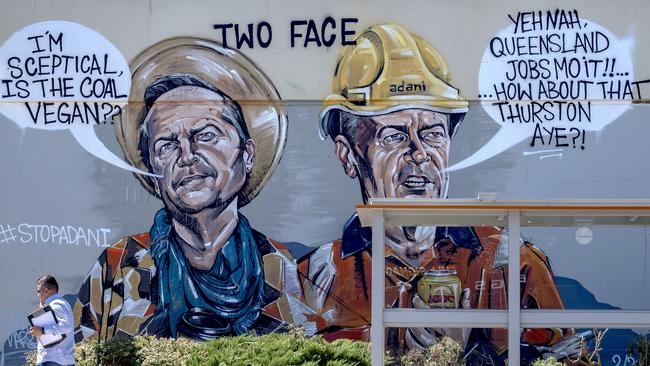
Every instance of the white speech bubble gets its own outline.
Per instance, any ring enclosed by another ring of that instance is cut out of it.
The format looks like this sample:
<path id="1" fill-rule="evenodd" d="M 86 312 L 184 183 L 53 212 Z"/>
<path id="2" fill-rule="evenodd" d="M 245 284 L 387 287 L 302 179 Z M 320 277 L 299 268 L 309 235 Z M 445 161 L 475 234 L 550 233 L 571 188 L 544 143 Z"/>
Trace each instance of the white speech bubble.
<path id="1" fill-rule="evenodd" d="M 629 107 L 632 100 L 640 98 L 640 92 L 634 82 L 632 56 L 633 38 L 619 39 L 608 30 L 591 21 L 579 18 L 577 11 L 554 10 L 548 11 L 522 12 L 509 16 L 511 23 L 491 39 L 484 53 L 479 73 L 478 95 L 487 114 L 501 126 L 498 132 L 474 154 L 450 167 L 448 171 L 462 169 L 482 162 L 506 150 L 528 138 L 532 149 L 585 149 L 585 132 L 600 130 L 623 114 Z"/>
<path id="2" fill-rule="evenodd" d="M 93 127 L 112 123 L 112 117 L 120 113 L 127 102 L 131 83 L 131 76 L 127 62 L 117 48 L 97 32 L 78 24 L 65 21 L 46 21 L 30 25 L 15 32 L 0 48 L 0 112 L 22 128 L 33 128 L 43 130 L 69 130 L 81 146 L 91 154 L 122 169 L 141 174 L 153 175 L 131 166 L 115 155 L 98 139 Z"/>

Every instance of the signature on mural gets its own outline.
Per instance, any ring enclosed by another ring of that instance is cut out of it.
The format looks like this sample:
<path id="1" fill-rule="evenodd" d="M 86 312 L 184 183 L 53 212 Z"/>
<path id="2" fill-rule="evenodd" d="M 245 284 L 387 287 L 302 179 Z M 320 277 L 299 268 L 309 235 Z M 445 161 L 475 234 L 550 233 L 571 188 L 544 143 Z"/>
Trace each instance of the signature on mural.
<path id="1" fill-rule="evenodd" d="M 24 326 L 26 322 L 26 317 L 22 314 L 3 314 L 0 320 L 0 329 L 6 330 L 9 329 L 18 329 L 10 334 L 9 335 L 0 346 L 0 366 L 8 365 L 22 358 L 26 350 L 32 350 L 36 349 L 36 338 L 30 335 L 27 328 Z"/>
<path id="2" fill-rule="evenodd" d="M 633 356 L 629 355 L 625 355 L 621 356 L 622 355 L 615 354 L 612 358 L 612 362 L 614 362 L 616 366 L 623 366 L 634 365 L 636 364 L 636 360 Z"/>

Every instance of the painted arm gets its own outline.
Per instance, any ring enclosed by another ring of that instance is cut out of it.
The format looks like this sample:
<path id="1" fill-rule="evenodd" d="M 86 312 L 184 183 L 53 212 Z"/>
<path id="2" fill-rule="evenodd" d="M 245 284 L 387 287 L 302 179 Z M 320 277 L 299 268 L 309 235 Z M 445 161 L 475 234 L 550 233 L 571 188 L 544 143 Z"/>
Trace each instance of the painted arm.
<path id="1" fill-rule="evenodd" d="M 548 258 L 543 252 L 533 245 L 529 243 L 524 243 L 521 250 L 521 267 L 522 281 L 525 281 L 522 291 L 522 307 L 528 308 L 547 309 L 564 309 L 564 305 L 562 301 L 554 281 L 554 276 Z M 522 340 L 530 344 L 539 345 L 548 345 L 555 344 L 568 335 L 573 334 L 573 329 L 549 328 L 543 329 L 527 329 L 522 335 Z"/>
<path id="2" fill-rule="evenodd" d="M 331 244 L 323 245 L 306 260 L 301 261 L 297 266 L 302 280 L 302 286 L 306 303 L 316 312 L 309 316 L 309 320 L 316 324 L 316 334 L 322 335 L 327 340 L 333 340 L 343 338 L 359 340 L 367 340 L 369 336 L 370 320 L 370 272 L 370 254 L 366 252 L 345 258 L 341 257 L 341 242 L 337 240 Z"/>
<path id="3" fill-rule="evenodd" d="M 95 336 L 100 329 L 101 312 L 103 300 L 102 298 L 104 290 L 103 285 L 104 281 L 103 273 L 106 273 L 106 252 L 103 252 L 93 266 L 89 272 L 77 295 L 77 299 L 73 308 L 75 332 L 82 334 L 84 339 Z"/>

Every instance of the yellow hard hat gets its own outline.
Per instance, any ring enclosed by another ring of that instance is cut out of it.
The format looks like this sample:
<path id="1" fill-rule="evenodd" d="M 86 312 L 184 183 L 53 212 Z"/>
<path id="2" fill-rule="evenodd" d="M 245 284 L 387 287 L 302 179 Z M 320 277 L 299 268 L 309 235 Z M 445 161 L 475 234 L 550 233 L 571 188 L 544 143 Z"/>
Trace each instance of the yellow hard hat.
<path id="1" fill-rule="evenodd" d="M 468 110 L 468 102 L 460 95 L 458 90 L 449 84 L 449 75 L 446 63 L 437 51 L 429 44 L 418 36 L 410 33 L 400 26 L 393 24 L 375 25 L 358 36 L 354 45 L 345 47 L 336 67 L 333 82 L 333 94 L 329 95 L 324 102 L 319 117 L 319 131 L 322 137 L 339 134 L 339 112 L 343 111 L 362 116 L 375 116 L 412 108 L 429 110 L 451 115 L 449 128 L 451 136 Z"/>

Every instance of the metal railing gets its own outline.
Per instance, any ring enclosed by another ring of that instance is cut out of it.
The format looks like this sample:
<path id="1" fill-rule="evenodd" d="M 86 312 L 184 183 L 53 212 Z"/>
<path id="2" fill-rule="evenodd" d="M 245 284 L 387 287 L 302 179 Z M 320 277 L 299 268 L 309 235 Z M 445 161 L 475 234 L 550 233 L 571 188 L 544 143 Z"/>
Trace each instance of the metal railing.
<path id="1" fill-rule="evenodd" d="M 384 253 L 385 225 L 418 226 L 476 226 L 487 225 L 508 228 L 508 310 L 413 309 L 409 308 L 385 309 L 385 257 L 381 255 L 372 255 L 372 292 L 371 324 L 372 366 L 383 365 L 385 352 L 385 327 L 478 328 L 500 327 L 508 329 L 508 365 L 520 365 L 520 328 L 566 327 L 621 328 L 650 328 L 650 311 L 600 310 L 529 310 L 520 308 L 520 230 L 522 221 L 527 226 L 571 226 L 587 222 L 591 225 L 650 225 L 650 200 L 557 200 L 535 201 L 484 201 L 477 199 L 444 199 L 432 200 L 376 199 L 365 205 L 358 205 L 357 209 L 362 225 L 372 227 L 372 253 Z"/>

